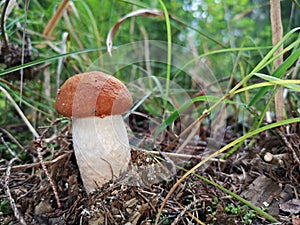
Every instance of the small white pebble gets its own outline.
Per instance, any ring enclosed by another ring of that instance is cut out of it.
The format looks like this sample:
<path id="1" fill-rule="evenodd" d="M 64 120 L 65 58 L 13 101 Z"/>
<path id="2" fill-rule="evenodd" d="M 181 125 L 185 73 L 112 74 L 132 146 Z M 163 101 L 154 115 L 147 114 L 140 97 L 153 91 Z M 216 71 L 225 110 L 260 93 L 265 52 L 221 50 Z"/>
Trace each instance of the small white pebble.
<path id="1" fill-rule="evenodd" d="M 87 209 L 83 209 L 81 213 L 81 215 L 90 215 L 90 213 Z"/>
<path id="2" fill-rule="evenodd" d="M 265 202 L 263 202 L 263 204 L 266 208 L 267 207 L 269 206 L 269 202 L 268 204 L 265 200 Z"/>

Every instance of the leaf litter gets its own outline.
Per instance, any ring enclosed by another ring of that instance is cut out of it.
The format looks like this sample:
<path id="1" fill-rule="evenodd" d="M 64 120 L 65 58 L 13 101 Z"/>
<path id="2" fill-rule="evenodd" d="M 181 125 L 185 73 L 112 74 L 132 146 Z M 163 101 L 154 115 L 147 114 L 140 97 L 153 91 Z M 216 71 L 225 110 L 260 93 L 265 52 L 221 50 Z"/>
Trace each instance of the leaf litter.
<path id="1" fill-rule="evenodd" d="M 30 224 L 153 224 L 159 208 L 169 190 L 184 173 L 183 169 L 170 176 L 162 169 L 173 165 L 163 162 L 166 158 L 157 151 L 150 137 L 140 129 L 139 134 L 145 137 L 139 148 L 131 150 L 132 158 L 129 170 L 119 178 L 112 181 L 89 196 L 85 192 L 78 170 L 73 150 L 69 126 L 61 128 L 57 136 L 52 134 L 52 138 L 44 137 L 41 143 L 42 153 L 47 168 L 56 188 L 61 207 L 58 206 L 53 188 L 39 162 L 36 145 L 27 146 L 23 149 L 32 157 L 32 163 L 24 163 L 19 159 L 14 162 L 3 158 L 0 165 L 1 181 L 0 200 L 2 206 L 5 202 L 11 206 L 9 210 L 2 211 L 0 215 L 1 224 L 9 224 L 13 223 Z M 293 124 L 288 133 L 280 131 L 285 140 L 268 131 L 260 134 L 256 139 L 257 145 L 249 149 L 242 147 L 226 160 L 214 159 L 206 169 L 200 168 L 196 173 L 222 186 L 246 199 L 267 212 L 283 224 L 293 224 L 295 217 L 299 212 L 299 166 L 295 157 L 299 157 L 300 138 L 299 133 L 299 124 Z M 188 224 L 192 223 L 205 224 L 245 224 L 244 217 L 252 211 L 236 199 L 195 176 L 191 175 L 182 182 L 167 202 L 160 217 L 160 224 Z M 198 163 L 205 146 L 191 144 L 185 147 L 191 149 L 194 155 L 184 166 L 186 170 Z M 224 140 L 225 144 L 241 134 L 228 130 Z M 252 220 L 252 224 L 271 224 L 266 219 L 256 215 Z M 275 160 L 265 161 L 264 157 L 266 153 L 271 153 L 272 157 L 281 156 L 281 161 Z M 3 143 L 14 142 L 3 131 L 1 137 Z M 172 147 L 166 153 L 168 158 L 183 156 L 172 155 Z M 168 144 L 164 139 L 160 144 L 165 150 Z M 130 132 L 130 139 L 134 142 L 135 135 Z M 153 146 L 152 151 L 144 149 L 145 146 Z M 233 209 L 241 210 L 233 214 Z M 291 145 L 286 146 L 286 141 Z M 232 211 L 227 211 L 230 206 Z"/>

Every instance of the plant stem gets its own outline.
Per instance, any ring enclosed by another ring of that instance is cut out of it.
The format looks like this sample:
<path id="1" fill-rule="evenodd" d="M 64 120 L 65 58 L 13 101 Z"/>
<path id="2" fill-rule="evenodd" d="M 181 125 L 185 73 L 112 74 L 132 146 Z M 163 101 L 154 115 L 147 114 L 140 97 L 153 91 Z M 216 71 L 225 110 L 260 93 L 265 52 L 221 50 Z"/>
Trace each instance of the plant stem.
<path id="1" fill-rule="evenodd" d="M 272 29 L 272 43 L 274 47 L 282 38 L 283 32 L 281 17 L 281 11 L 280 0 L 270 0 L 270 13 Z M 283 92 L 283 87 L 280 87 L 277 92 L 275 96 L 275 107 L 276 117 L 277 121 L 280 121 L 284 119 L 285 109 L 284 105 Z M 274 60 L 274 70 L 280 66 L 283 62 L 283 55 L 280 56 L 280 57 Z M 274 53 L 275 55 L 283 51 L 283 45 L 281 45 L 278 50 Z"/>

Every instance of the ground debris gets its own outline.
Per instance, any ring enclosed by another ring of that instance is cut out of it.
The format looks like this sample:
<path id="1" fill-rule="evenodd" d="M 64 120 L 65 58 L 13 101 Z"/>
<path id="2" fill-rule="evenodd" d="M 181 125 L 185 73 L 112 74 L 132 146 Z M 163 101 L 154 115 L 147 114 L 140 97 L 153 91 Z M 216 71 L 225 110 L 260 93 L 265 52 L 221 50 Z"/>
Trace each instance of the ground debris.
<path id="1" fill-rule="evenodd" d="M 50 158 L 44 162 L 57 188 L 62 207 L 58 209 L 53 191 L 45 174 L 38 163 L 37 156 L 33 154 L 34 161 L 26 164 L 12 165 L 8 183 L 12 198 L 16 201 L 16 206 L 28 224 L 76 224 L 91 225 L 102 224 L 153 225 L 159 208 L 168 192 L 185 171 L 178 169 L 174 172 L 174 163 L 168 163 L 168 160 L 178 157 L 185 159 L 189 155 L 180 155 L 169 152 L 165 156 L 154 149 L 148 152 L 142 149 L 132 149 L 131 154 L 132 158 L 129 170 L 124 175 L 100 188 L 89 196 L 85 193 L 72 149 L 72 141 L 70 137 L 61 135 L 51 140 L 57 147 Z M 257 137 L 257 144 L 251 148 L 242 147 L 226 160 L 214 159 L 204 168 L 199 168 L 195 173 L 220 185 L 252 202 L 256 206 L 262 207 L 270 214 L 277 218 L 281 224 L 299 224 L 299 167 L 293 163 L 299 154 L 300 140 L 299 134 L 285 134 L 286 140 L 282 140 L 269 131 Z M 207 224 L 270 224 L 269 222 L 257 215 L 245 223 L 244 218 L 253 214 L 252 210 L 245 206 L 239 201 L 199 178 L 191 175 L 182 182 L 167 201 L 160 217 L 161 224 L 195 224 L 197 220 Z M 6 172 L 8 161 L 2 160 L 0 166 L 1 181 L 0 186 L 0 206 L 2 210 L 0 217 L 0 224 L 19 223 L 9 206 L 9 199 L 2 187 Z M 191 149 L 196 151 L 198 155 L 191 155 L 189 163 L 183 164 L 186 170 L 201 161 L 201 152 L 206 148 L 194 145 L 187 146 L 187 150 Z M 274 157 L 280 157 L 281 162 L 274 160 L 267 161 L 264 157 L 268 151 Z M 49 156 L 46 146 L 43 150 L 44 158 Z M 286 146 L 288 140 L 290 145 Z"/>
<path id="2" fill-rule="evenodd" d="M 290 200 L 286 202 L 279 205 L 280 209 L 285 212 L 287 212 L 293 214 L 298 214 L 300 211 L 300 200 L 298 199 L 294 199 Z"/>

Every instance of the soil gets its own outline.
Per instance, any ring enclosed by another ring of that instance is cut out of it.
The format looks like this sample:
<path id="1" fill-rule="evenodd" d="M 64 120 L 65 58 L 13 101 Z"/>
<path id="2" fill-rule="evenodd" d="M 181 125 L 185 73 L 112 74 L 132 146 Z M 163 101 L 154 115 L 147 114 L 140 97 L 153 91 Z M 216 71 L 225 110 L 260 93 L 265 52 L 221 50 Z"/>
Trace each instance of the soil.
<path id="1" fill-rule="evenodd" d="M 186 146 L 184 154 L 175 154 L 168 138 L 156 143 L 142 130 L 135 134 L 129 133 L 132 144 L 139 147 L 131 149 L 132 158 L 128 171 L 118 178 L 107 184 L 88 196 L 85 191 L 80 176 L 73 151 L 71 133 L 68 125 L 57 132 L 47 129 L 40 139 L 23 149 L 31 158 L 31 162 L 25 162 L 12 156 L 10 160 L 2 159 L 0 165 L 1 185 L 0 194 L 0 224 L 91 224 L 138 224 L 147 225 L 154 224 L 158 215 L 160 224 L 299 224 L 300 206 L 299 196 L 300 192 L 299 162 L 300 154 L 300 124 L 294 124 L 290 126 L 265 132 L 256 137 L 251 148 L 241 146 L 226 159 L 215 158 L 195 171 L 195 175 L 189 175 L 180 183 L 170 197 L 166 198 L 168 193 L 185 172 L 201 161 L 207 140 L 202 140 Z M 273 222 L 256 212 L 233 196 L 206 181 L 205 178 L 225 188 L 262 209 L 279 222 Z M 228 128 L 222 146 L 242 135 L 245 126 Z M 6 142 L 14 142 L 3 133 L 2 136 Z M 40 162 L 38 152 L 41 152 L 45 168 Z M 159 209 L 164 201 L 166 201 L 160 215 Z M 180 139 L 176 145 L 182 144 Z M 248 139 L 247 146 L 252 139 Z M 204 138 L 202 133 L 199 138 Z M 164 150 L 163 154 L 158 150 Z M 178 165 L 184 168 L 179 169 Z"/>

